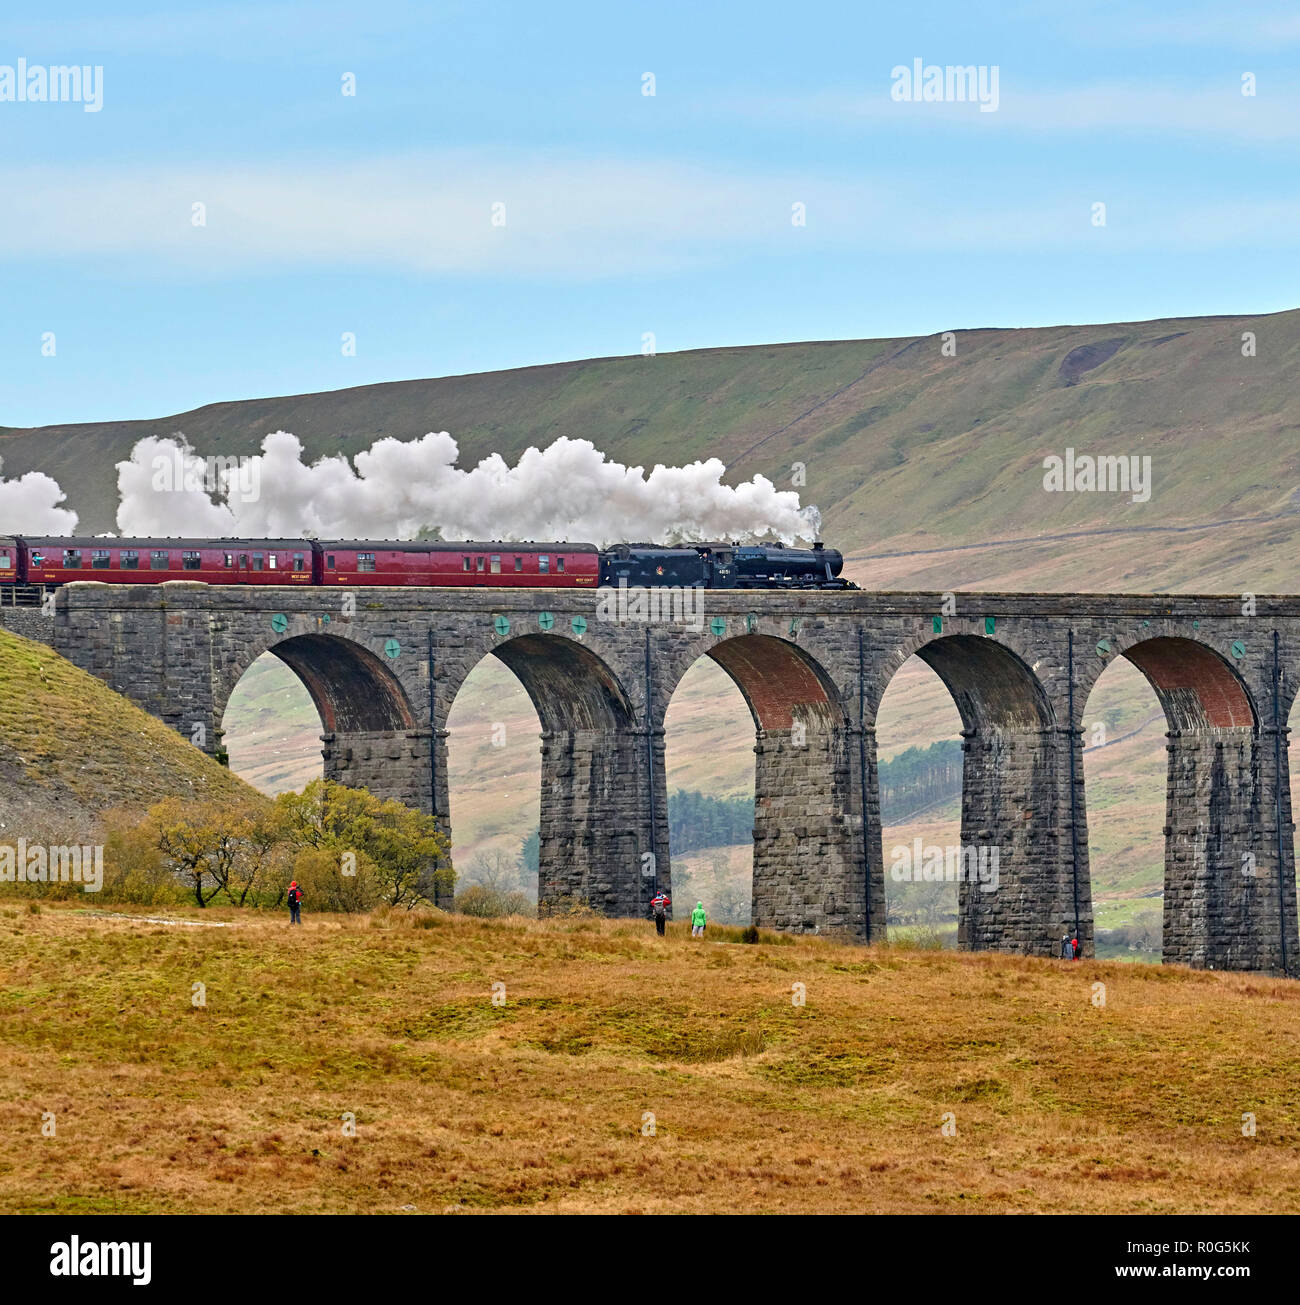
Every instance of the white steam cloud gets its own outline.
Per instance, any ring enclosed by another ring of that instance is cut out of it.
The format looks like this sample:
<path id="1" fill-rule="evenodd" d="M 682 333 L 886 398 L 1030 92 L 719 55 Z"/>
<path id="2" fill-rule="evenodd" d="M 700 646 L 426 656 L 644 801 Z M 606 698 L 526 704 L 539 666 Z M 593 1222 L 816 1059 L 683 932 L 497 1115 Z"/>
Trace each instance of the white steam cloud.
<path id="1" fill-rule="evenodd" d="M 54 479 L 41 472 L 29 472 L 13 480 L 4 480 L 0 459 L 0 531 L 11 534 L 54 535 L 69 535 L 76 531 L 78 513 L 58 505 L 65 500 L 65 493 Z"/>
<path id="2" fill-rule="evenodd" d="M 603 544 L 624 541 L 674 542 L 775 536 L 787 542 L 817 538 L 821 517 L 816 508 L 800 506 L 798 492 L 779 490 L 762 475 L 733 487 L 721 483 L 725 465 L 715 458 L 681 467 L 656 466 L 649 473 L 611 461 L 589 441 L 560 438 L 543 450 L 528 448 L 514 468 L 494 453 L 469 470 L 457 468 L 458 445 L 446 431 L 407 442 L 385 437 L 351 461 L 341 454 L 305 463 L 301 441 L 281 430 L 265 437 L 260 454 L 231 466 L 197 456 L 183 438 L 146 438 L 136 443 L 129 460 L 118 463 L 118 528 L 126 535 L 410 539 L 437 526 L 443 539 L 571 539 Z"/>

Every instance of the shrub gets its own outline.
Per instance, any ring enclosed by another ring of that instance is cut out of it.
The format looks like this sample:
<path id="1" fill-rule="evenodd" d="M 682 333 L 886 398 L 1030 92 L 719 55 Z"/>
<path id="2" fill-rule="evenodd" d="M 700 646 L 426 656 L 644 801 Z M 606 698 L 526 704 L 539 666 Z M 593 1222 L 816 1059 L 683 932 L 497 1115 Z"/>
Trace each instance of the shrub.
<path id="1" fill-rule="evenodd" d="M 471 884 L 456 895 L 454 909 L 461 914 L 482 918 L 494 918 L 512 915 L 534 915 L 533 904 L 525 893 L 517 891 L 505 892 L 478 884 Z"/>

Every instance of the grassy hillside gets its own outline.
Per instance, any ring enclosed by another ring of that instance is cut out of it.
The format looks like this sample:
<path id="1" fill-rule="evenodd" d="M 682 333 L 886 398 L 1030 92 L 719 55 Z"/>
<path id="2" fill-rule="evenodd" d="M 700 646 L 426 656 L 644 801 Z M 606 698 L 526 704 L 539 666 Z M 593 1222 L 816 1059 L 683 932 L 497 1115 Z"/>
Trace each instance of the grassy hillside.
<path id="1" fill-rule="evenodd" d="M 140 811 L 169 795 L 257 800 L 255 792 L 242 780 L 201 753 L 173 731 L 43 645 L 0 629 L 0 839 L 48 837 L 63 832 L 73 835 L 89 829 L 101 811 L 112 808 Z"/>
<path id="2" fill-rule="evenodd" d="M 1145 546 L 1123 579 L 1130 588 L 1182 587 L 1212 573 L 1235 589 L 1234 557 L 1259 589 L 1296 560 L 1294 520 L 1275 518 L 1294 509 L 1300 471 L 1300 310 L 1254 318 L 1196 318 L 1027 330 L 959 331 L 955 357 L 944 357 L 940 338 L 790 344 L 586 361 L 469 376 L 398 382 L 321 394 L 228 402 L 154 420 L 0 431 L 0 451 L 10 475 L 39 467 L 60 479 L 88 530 L 112 529 L 116 499 L 113 466 L 140 436 L 184 431 L 205 454 L 253 453 L 264 433 L 284 427 L 301 437 L 312 454 L 359 451 L 384 434 L 408 438 L 432 429 L 450 429 L 471 461 L 495 450 L 509 457 L 561 435 L 589 438 L 613 457 L 641 465 L 719 455 L 738 479 L 759 471 L 788 486 L 794 461 L 807 466 L 805 498 L 824 509 L 827 538 L 859 553 L 893 552 L 1080 529 L 1143 529 L 1253 516 L 1275 519 L 1240 528 L 1266 555 L 1238 556 L 1230 531 L 1199 540 L 1218 568 L 1208 573 L 1192 558 L 1171 570 Z M 1148 504 L 1111 494 L 1045 494 L 1041 459 L 1068 446 L 1081 451 L 1152 456 L 1154 491 Z M 988 561 L 949 559 L 944 589 L 984 582 Z M 1056 587 L 1098 584 L 1085 556 L 1085 573 L 1059 573 Z M 1062 542 L 1033 550 L 1058 558 L 1079 558 L 1079 545 Z M 1242 333 L 1255 333 L 1257 357 L 1242 357 Z"/>
<path id="3" fill-rule="evenodd" d="M 661 942 L 644 922 L 483 922 L 444 916 L 313 919 L 292 932 L 283 921 L 209 910 L 234 928 L 183 927 L 0 901 L 0 1070 L 7 1088 L 0 1112 L 0 1203 L 9 1211 L 804 1211 L 1300 1211 L 1300 986 L 1215 972 L 843 947 L 819 939 L 693 943 L 679 922 Z M 196 975 L 206 984 L 206 1008 L 190 1005 Z M 41 1111 L 53 1112 L 56 1137 L 41 1136 Z M 1242 1113 L 1256 1115 L 1257 1137 L 1242 1137 Z M 491 1005 L 492 983 L 505 984 L 505 1005 Z M 343 1113 L 355 1114 L 356 1137 L 343 1136 Z M 806 1006 L 792 1005 L 793 984 L 805 984 Z M 1094 983 L 1106 984 L 1106 1006 L 1093 1004 Z M 957 1135 L 939 1131 L 950 1113 Z"/>

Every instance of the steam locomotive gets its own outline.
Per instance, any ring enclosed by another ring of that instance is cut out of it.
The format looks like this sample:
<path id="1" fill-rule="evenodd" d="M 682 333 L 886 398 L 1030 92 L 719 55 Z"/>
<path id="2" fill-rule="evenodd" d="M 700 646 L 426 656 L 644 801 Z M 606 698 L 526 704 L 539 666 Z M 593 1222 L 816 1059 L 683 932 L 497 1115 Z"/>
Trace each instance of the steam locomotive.
<path id="1" fill-rule="evenodd" d="M 857 587 L 841 577 L 843 554 L 817 543 L 810 549 L 710 542 L 680 547 L 628 543 L 604 550 L 585 543 L 452 542 L 276 539 L 238 540 L 0 536 L 0 603 L 37 602 L 40 593 L 78 579 L 115 584 L 156 584 L 178 579 L 219 585 L 494 587 L 668 586 L 725 589 L 843 589 Z"/>

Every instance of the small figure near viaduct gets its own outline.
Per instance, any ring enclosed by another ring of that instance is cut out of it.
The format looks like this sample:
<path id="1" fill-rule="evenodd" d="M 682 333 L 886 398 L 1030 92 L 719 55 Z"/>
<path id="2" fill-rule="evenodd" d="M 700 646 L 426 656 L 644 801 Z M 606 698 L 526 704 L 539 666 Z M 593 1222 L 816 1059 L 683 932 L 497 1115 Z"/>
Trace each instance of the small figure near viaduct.
<path id="1" fill-rule="evenodd" d="M 1286 723 L 1300 683 L 1300 598 L 1148 595 L 1058 595 L 703 591 L 703 619 L 644 621 L 634 600 L 617 620 L 601 591 L 373 589 L 357 595 L 285 589 L 221 589 L 181 582 L 142 589 L 77 582 L 58 591 L 53 615 L 22 613 L 23 628 L 181 732 L 219 752 L 222 716 L 233 689 L 257 656 L 270 650 L 298 674 L 320 710 L 325 776 L 433 811 L 448 827 L 446 720 L 460 686 L 482 657 L 498 656 L 526 687 L 541 721 L 540 901 L 580 898 L 607 915 L 644 916 L 655 890 L 670 884 L 663 717 L 679 679 L 704 654 L 733 678 L 753 713 L 755 732 L 753 918 L 759 926 L 867 941 L 885 938 L 885 861 L 881 843 L 875 733 L 877 709 L 894 673 L 916 653 L 950 689 L 963 721 L 962 845 L 998 850 L 997 888 L 964 882 L 958 891 L 961 947 L 1054 956 L 1063 933 L 1078 926 L 1085 955 L 1094 947 L 1081 735 L 1091 688 L 1110 662 L 1125 656 L 1146 675 L 1166 712 L 1168 748 L 1163 960 L 1208 968 L 1300 973 Z"/>

